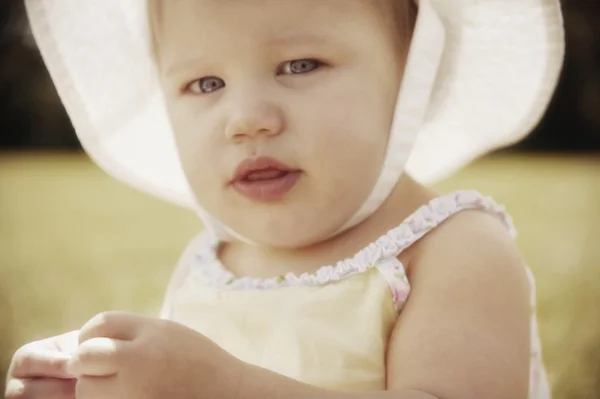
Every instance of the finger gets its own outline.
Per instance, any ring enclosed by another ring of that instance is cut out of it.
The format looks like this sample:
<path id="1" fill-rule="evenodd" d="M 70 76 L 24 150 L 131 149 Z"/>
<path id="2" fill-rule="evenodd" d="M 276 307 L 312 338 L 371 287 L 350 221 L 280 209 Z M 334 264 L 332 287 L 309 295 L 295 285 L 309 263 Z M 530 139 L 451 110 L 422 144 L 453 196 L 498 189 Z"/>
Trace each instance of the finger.
<path id="1" fill-rule="evenodd" d="M 52 343 L 54 348 L 57 348 L 61 352 L 71 354 L 75 352 L 79 344 L 79 330 L 70 331 L 70 332 L 59 335 L 48 340 Z"/>
<path id="2" fill-rule="evenodd" d="M 15 353 L 12 370 L 11 371 L 11 376 L 18 379 L 25 378 L 47 377 L 71 379 L 72 375 L 68 373 L 67 368 L 71 355 L 54 350 L 38 349 L 25 346 Z"/>
<path id="3" fill-rule="evenodd" d="M 76 379 L 59 379 L 45 378 L 43 379 L 13 379 L 8 382 L 5 395 L 6 399 L 32 399 L 36 398 L 53 399 L 74 399 L 75 395 Z"/>
<path id="4" fill-rule="evenodd" d="M 122 340 L 133 340 L 138 334 L 142 327 L 149 319 L 145 317 L 129 313 L 121 312 L 104 312 L 94 317 L 90 320 L 81 328 L 79 336 L 79 342 L 82 343 L 91 338 L 100 337 L 112 338 Z"/>
<path id="5" fill-rule="evenodd" d="M 81 344 L 69 363 L 68 367 L 68 371 L 77 377 L 86 376 L 105 377 L 117 374 L 121 359 L 126 358 L 126 349 L 130 342 L 108 338 L 91 338 Z"/>
<path id="6" fill-rule="evenodd" d="M 117 391 L 117 376 L 105 377 L 91 377 L 87 376 L 79 379 L 76 385 L 75 392 L 76 398 L 95 399 L 118 398 L 125 398 L 128 397 L 121 394 Z"/>

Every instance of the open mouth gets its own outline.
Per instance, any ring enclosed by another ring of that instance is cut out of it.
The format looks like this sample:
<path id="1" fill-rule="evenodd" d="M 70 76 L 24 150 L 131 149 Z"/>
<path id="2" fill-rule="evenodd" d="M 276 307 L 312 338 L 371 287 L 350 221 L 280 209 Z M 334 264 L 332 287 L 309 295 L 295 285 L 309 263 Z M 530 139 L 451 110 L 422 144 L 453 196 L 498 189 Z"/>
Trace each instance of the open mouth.
<path id="1" fill-rule="evenodd" d="M 280 179 L 292 172 L 289 171 L 281 170 L 270 168 L 268 169 L 252 171 L 242 178 L 243 181 L 251 182 Z"/>
<path id="2" fill-rule="evenodd" d="M 296 184 L 302 173 L 298 170 L 295 170 L 271 158 L 263 157 L 241 163 L 237 169 L 231 184 L 236 191 L 249 199 L 258 201 L 267 202 L 276 201 L 284 197 Z"/>

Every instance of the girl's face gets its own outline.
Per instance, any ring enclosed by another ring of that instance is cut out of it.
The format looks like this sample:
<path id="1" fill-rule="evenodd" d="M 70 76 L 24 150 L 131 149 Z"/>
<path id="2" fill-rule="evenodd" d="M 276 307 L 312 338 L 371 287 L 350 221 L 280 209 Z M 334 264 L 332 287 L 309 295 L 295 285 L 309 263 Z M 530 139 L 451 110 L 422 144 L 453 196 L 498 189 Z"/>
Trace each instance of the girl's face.
<path id="1" fill-rule="evenodd" d="M 384 0 L 172 0 L 155 3 L 154 28 L 157 59 L 168 109 L 183 168 L 199 204 L 211 214 L 238 233 L 264 245 L 291 248 L 305 246 L 321 241 L 341 227 L 358 209 L 370 194 L 381 169 L 401 78 L 408 41 L 400 35 L 391 0 Z"/>

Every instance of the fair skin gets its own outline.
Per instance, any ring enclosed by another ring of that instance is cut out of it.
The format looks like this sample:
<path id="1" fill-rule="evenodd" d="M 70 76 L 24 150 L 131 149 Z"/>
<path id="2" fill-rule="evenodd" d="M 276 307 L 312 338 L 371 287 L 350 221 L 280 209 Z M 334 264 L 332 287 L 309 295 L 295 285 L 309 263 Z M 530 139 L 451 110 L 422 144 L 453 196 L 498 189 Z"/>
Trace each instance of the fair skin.
<path id="1" fill-rule="evenodd" d="M 313 246 L 336 232 L 356 211 L 367 198 L 381 168 L 404 62 L 406 45 L 397 33 L 389 10 L 381 9 L 381 1 L 333 0 L 314 2 L 308 8 L 302 3 L 269 0 L 223 1 L 210 0 L 201 2 L 185 1 L 163 4 L 156 26 L 156 52 L 169 113 L 184 170 L 198 201 L 209 213 L 240 234 L 275 252 L 296 254 L 298 248 Z M 280 201 L 268 203 L 250 200 L 240 195 L 228 184 L 238 163 L 257 156 L 269 156 L 302 171 L 302 177 L 292 192 Z M 203 84 L 214 88 L 200 92 Z"/>
<path id="2" fill-rule="evenodd" d="M 474 212 L 459 215 L 432 233 L 413 248 L 409 270 L 413 290 L 389 343 L 387 366 L 387 390 L 383 392 L 363 393 L 328 392 L 240 362 L 199 334 L 173 322 L 120 313 L 105 313 L 91 320 L 80 331 L 30 344 L 15 355 L 9 375 L 7 394 L 8 399 L 41 398 L 47 399 L 124 397 L 131 398 L 200 398 L 249 399 L 253 398 L 396 399 L 466 399 L 475 398 L 510 399 L 527 397 L 529 350 L 528 332 L 529 310 L 527 303 L 528 290 L 519 255 L 510 239 L 495 219 Z M 165 303 L 186 274 L 182 266 L 175 272 L 181 277 L 173 281 Z M 76 338 L 82 343 L 72 358 L 66 354 Z M 467 249 L 463 240 L 469 240 L 473 245 Z"/>
<path id="3" fill-rule="evenodd" d="M 369 219 L 340 235 L 324 240 L 352 215 L 368 195 L 380 169 L 405 55 L 395 24 L 385 17 L 393 13 L 376 0 L 321 0 L 309 9 L 304 2 L 283 2 L 279 0 L 208 0 L 201 2 L 168 2 L 157 28 L 157 58 L 182 162 L 198 200 L 210 213 L 260 245 L 233 242 L 221 250 L 222 262 L 236 274 L 266 277 L 290 271 L 302 273 L 357 252 L 436 195 L 404 174 L 386 202 Z M 529 290 L 522 262 L 514 243 L 498 220 L 480 212 L 464 212 L 447 221 L 400 256 L 413 288 L 388 344 L 386 392 L 358 393 L 329 392 L 244 363 L 225 352 L 199 333 L 173 322 L 121 313 L 106 313 L 93 318 L 79 331 L 24 346 L 13 358 L 7 387 L 8 398 L 192 398 L 280 398 L 515 399 L 527 398 L 529 358 Z M 238 161 L 258 153 L 275 156 L 303 170 L 302 181 L 285 201 L 275 204 L 253 203 L 233 193 L 225 183 Z M 309 58 L 324 59 L 324 65 L 305 74 L 289 74 L 288 60 Z M 184 255 L 169 285 L 164 307 L 168 310 L 172 296 L 188 274 Z M 217 91 L 201 94 L 180 90 L 202 76 L 217 77 L 207 83 Z M 297 41 L 308 32 L 320 34 L 316 41 Z M 285 38 L 285 47 L 276 43 Z"/>

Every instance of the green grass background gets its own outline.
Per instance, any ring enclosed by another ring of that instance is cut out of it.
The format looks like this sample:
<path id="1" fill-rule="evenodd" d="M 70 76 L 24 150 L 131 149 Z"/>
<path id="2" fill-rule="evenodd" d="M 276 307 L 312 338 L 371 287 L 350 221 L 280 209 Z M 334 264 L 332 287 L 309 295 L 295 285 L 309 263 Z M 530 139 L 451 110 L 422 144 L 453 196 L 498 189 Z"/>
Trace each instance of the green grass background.
<path id="1" fill-rule="evenodd" d="M 0 372 L 5 374 L 12 352 L 25 342 L 79 327 L 97 312 L 112 309 L 128 310 L 148 314 L 157 313 L 166 283 L 178 255 L 187 242 L 201 227 L 198 219 L 191 213 L 147 196 L 117 182 L 103 173 L 82 154 L 20 154 L 0 153 Z M 546 362 L 556 399 L 600 398 L 600 158 L 503 155 L 485 158 L 438 185 L 442 191 L 467 188 L 477 189 L 505 204 L 515 220 L 519 233 L 519 244 L 537 279 L 539 308 L 538 312 Z"/>

